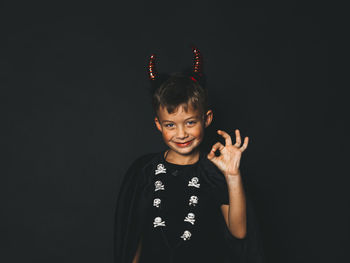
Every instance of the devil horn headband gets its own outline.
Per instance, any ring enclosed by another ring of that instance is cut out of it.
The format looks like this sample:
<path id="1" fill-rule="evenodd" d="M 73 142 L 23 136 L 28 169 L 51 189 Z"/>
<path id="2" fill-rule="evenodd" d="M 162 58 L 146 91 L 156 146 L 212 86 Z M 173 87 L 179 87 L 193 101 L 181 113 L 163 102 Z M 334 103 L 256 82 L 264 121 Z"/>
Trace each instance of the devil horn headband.
<path id="1" fill-rule="evenodd" d="M 196 47 L 192 47 L 193 55 L 194 55 L 193 60 L 193 66 L 192 71 L 193 75 L 197 77 L 197 76 L 200 77 L 202 76 L 202 59 L 201 54 L 198 48 Z M 155 54 L 152 54 L 149 61 L 148 68 L 148 74 L 149 78 L 151 81 L 155 81 L 157 79 L 158 73 L 155 66 L 155 58 L 156 58 Z"/>

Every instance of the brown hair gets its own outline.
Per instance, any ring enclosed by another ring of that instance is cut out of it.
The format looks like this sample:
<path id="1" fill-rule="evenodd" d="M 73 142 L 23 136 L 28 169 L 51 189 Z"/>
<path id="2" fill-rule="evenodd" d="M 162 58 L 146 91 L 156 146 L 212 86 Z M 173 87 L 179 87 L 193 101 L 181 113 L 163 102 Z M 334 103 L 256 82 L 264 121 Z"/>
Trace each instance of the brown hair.
<path id="1" fill-rule="evenodd" d="M 186 112 L 188 109 L 188 105 L 191 105 L 194 109 L 199 111 L 202 114 L 206 113 L 208 109 L 208 98 L 207 89 L 203 88 L 193 77 L 186 75 L 182 73 L 173 73 L 170 77 L 157 88 L 153 94 L 152 99 L 152 104 L 155 115 L 158 116 L 158 111 L 161 106 L 166 108 L 169 113 L 173 113 L 178 106 L 183 105 Z"/>

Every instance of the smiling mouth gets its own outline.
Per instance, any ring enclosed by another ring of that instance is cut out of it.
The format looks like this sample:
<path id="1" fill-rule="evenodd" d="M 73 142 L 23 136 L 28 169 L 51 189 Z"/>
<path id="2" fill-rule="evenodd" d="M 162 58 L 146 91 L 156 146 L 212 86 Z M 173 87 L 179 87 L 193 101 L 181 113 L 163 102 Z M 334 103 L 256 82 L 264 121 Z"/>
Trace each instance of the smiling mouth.
<path id="1" fill-rule="evenodd" d="M 189 145 L 193 142 L 194 139 L 191 140 L 187 142 L 183 143 L 180 143 L 176 142 L 174 143 L 180 147 L 185 147 Z"/>

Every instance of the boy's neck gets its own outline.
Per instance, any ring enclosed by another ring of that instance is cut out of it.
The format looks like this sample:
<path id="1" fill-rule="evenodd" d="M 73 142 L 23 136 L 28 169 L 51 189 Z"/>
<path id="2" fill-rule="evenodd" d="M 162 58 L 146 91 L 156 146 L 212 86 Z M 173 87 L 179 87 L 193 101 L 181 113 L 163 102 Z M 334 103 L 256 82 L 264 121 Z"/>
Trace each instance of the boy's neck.
<path id="1" fill-rule="evenodd" d="M 200 151 L 198 149 L 194 150 L 191 154 L 187 155 L 182 155 L 170 149 L 169 149 L 164 153 L 164 157 L 166 157 L 166 161 L 172 163 L 180 165 L 188 165 L 196 163 L 199 159 L 200 155 Z"/>

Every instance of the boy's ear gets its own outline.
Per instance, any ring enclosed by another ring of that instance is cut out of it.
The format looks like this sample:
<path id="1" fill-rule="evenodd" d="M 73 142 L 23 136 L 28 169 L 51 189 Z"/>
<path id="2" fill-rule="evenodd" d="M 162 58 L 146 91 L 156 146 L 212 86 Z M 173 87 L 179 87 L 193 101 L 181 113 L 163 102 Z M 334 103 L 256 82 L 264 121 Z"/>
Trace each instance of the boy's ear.
<path id="1" fill-rule="evenodd" d="M 205 115 L 204 120 L 205 118 L 205 127 L 208 127 L 211 123 L 213 119 L 213 114 L 212 110 L 208 110 L 206 114 Z"/>
<path id="2" fill-rule="evenodd" d="M 161 125 L 157 116 L 156 115 L 154 119 L 157 129 L 161 132 L 162 132 Z"/>

